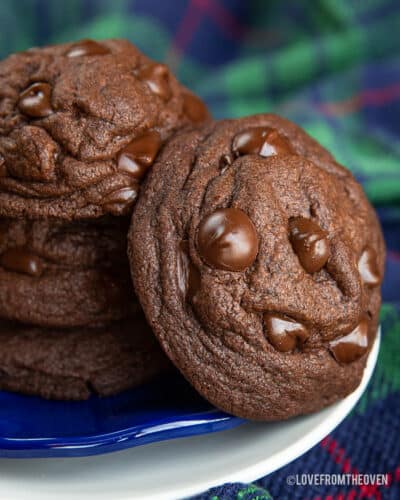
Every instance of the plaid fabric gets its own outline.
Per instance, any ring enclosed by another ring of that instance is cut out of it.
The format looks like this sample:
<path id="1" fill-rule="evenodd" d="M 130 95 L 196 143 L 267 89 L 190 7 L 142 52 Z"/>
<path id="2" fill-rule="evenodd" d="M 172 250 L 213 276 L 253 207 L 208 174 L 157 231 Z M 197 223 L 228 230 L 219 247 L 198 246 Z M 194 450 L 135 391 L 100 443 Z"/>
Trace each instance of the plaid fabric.
<path id="1" fill-rule="evenodd" d="M 2 55 L 31 46 L 82 38 L 124 37 L 130 39 L 151 57 L 168 63 L 181 80 L 206 100 L 216 117 L 232 117 L 266 111 L 275 111 L 299 123 L 336 155 L 337 159 L 353 171 L 378 209 L 388 245 L 387 273 L 383 289 L 385 304 L 382 311 L 383 342 L 375 375 L 362 399 L 350 416 L 329 436 L 307 454 L 286 467 L 252 485 L 225 485 L 200 495 L 197 499 L 270 499 L 341 499 L 371 498 L 378 499 L 400 499 L 400 407 L 398 403 L 400 387 L 400 156 L 400 3 L 396 0 L 366 0 L 355 2 L 343 0 L 290 0 L 282 1 L 200 0 L 70 0 L 64 2 L 53 0 L 3 0 L 0 4 L 0 51 Z M 389 473 L 391 478 L 390 486 L 346 487 L 291 487 L 286 484 L 286 476 L 298 473 L 334 473 L 356 471 L 363 473 Z"/>

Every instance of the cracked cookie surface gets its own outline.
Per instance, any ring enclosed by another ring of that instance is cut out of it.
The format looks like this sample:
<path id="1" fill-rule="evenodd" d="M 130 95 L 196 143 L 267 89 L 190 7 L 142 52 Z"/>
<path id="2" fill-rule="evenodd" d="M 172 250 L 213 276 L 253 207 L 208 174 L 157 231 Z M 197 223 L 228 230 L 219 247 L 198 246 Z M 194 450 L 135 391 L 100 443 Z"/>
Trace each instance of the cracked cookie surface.
<path id="1" fill-rule="evenodd" d="M 67 219 L 92 218 L 106 214 L 121 215 L 130 213 L 139 191 L 141 181 L 154 160 L 164 140 L 172 133 L 184 125 L 203 122 L 209 118 L 206 107 L 199 99 L 178 83 L 166 66 L 150 60 L 126 40 L 107 40 L 99 42 L 83 40 L 77 43 L 31 49 L 11 56 L 0 63 L 0 216 L 11 217 L 27 216 L 32 218 L 55 217 Z"/>
<path id="2" fill-rule="evenodd" d="M 227 120 L 182 133 L 168 142 L 149 175 L 135 210 L 129 237 L 129 255 L 135 288 L 148 320 L 166 353 L 194 387 L 214 405 L 232 414 L 257 420 L 277 420 L 315 411 L 351 393 L 360 382 L 368 353 L 377 330 L 385 249 L 378 221 L 360 186 L 349 172 L 337 163 L 330 154 L 296 125 L 274 115 L 259 115 L 237 120 Z"/>

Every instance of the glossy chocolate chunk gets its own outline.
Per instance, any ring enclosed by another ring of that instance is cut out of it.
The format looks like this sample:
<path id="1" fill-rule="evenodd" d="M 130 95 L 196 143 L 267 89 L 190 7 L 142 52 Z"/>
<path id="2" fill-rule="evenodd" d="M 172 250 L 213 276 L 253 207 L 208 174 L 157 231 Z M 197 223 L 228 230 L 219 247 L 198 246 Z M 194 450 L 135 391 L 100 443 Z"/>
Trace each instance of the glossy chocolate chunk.
<path id="1" fill-rule="evenodd" d="M 317 224 L 312 220 L 302 217 L 295 217 L 290 219 L 289 223 L 290 239 L 292 246 L 300 261 L 303 267 L 307 272 L 312 273 L 316 272 L 323 268 L 329 258 L 330 254 L 329 243 L 327 237 L 327 233 Z"/>
<path id="2" fill-rule="evenodd" d="M 4 157 L 0 155 L 0 177 L 4 177 L 7 176 L 8 172 L 7 173 L 7 168 L 6 166 Z"/>
<path id="3" fill-rule="evenodd" d="M 353 331 L 346 335 L 330 342 L 329 346 L 330 350 L 337 361 L 341 363 L 351 363 L 365 354 L 368 348 L 368 322 L 364 318 Z"/>
<path id="4" fill-rule="evenodd" d="M 103 210 L 116 216 L 125 215 L 129 214 L 130 210 L 136 199 L 138 195 L 139 189 L 139 185 L 135 184 L 125 187 L 121 188 L 111 192 L 104 198 L 103 205 Z"/>
<path id="5" fill-rule="evenodd" d="M 235 136 L 233 140 L 232 147 L 233 152 L 238 156 L 249 154 L 258 154 L 264 157 L 275 155 L 290 154 L 295 154 L 288 140 L 279 134 L 277 130 L 267 127 L 253 127 L 245 130 Z"/>
<path id="6" fill-rule="evenodd" d="M 184 113 L 188 116 L 191 121 L 195 123 L 202 122 L 206 120 L 208 116 L 208 111 L 204 103 L 196 96 L 190 93 L 184 93 L 183 98 L 183 105 Z"/>
<path id="7" fill-rule="evenodd" d="M 230 154 L 225 154 L 221 156 L 219 160 L 219 167 L 222 173 L 233 163 L 234 159 L 232 155 Z"/>
<path id="8" fill-rule="evenodd" d="M 21 93 L 18 103 L 18 107 L 22 113 L 30 117 L 37 118 L 42 118 L 48 116 L 53 113 L 51 105 L 51 87 L 48 83 L 38 82 L 33 84 Z"/>
<path id="9" fill-rule="evenodd" d="M 293 351 L 297 345 L 305 342 L 309 336 L 307 329 L 303 325 L 288 317 L 279 314 L 269 313 L 264 314 L 264 319 L 267 337 L 271 344 L 279 351 L 284 352 Z"/>
<path id="10" fill-rule="evenodd" d="M 147 170 L 153 163 L 161 145 L 161 139 L 160 134 L 156 131 L 149 131 L 136 138 L 127 145 L 120 153 L 118 157 L 118 169 L 127 173 L 139 181 L 143 178 Z"/>
<path id="11" fill-rule="evenodd" d="M 201 278 L 198 269 L 193 264 L 189 255 L 189 246 L 187 240 L 183 240 L 180 244 L 177 256 L 177 276 L 179 289 L 184 297 L 192 298 L 200 287 Z"/>
<path id="12" fill-rule="evenodd" d="M 380 284 L 381 279 L 377 263 L 377 257 L 375 251 L 371 248 L 366 248 L 363 252 L 359 260 L 358 265 L 358 269 L 362 280 L 366 285 L 373 286 Z"/>
<path id="13" fill-rule="evenodd" d="M 42 272 L 42 264 L 40 258 L 34 254 L 23 248 L 14 248 L 6 251 L 0 257 L 0 264 L 4 269 L 15 272 L 27 274 L 33 276 L 40 276 Z"/>
<path id="14" fill-rule="evenodd" d="M 169 72 L 167 66 L 160 64 L 149 64 L 140 68 L 136 73 L 139 79 L 147 84 L 151 91 L 165 101 L 167 101 L 171 96 L 171 90 L 169 80 Z"/>
<path id="15" fill-rule="evenodd" d="M 255 227 L 250 219 L 242 210 L 235 208 L 226 208 L 217 210 L 202 220 L 198 230 L 197 241 L 198 251 L 206 263 L 215 268 L 233 271 L 242 271 L 252 265 L 258 253 L 258 238 Z"/>
<path id="16" fill-rule="evenodd" d="M 78 57 L 87 56 L 104 55 L 110 53 L 110 50 L 105 46 L 95 41 L 89 39 L 85 39 L 78 42 L 73 45 L 69 49 L 66 54 L 67 57 Z"/>

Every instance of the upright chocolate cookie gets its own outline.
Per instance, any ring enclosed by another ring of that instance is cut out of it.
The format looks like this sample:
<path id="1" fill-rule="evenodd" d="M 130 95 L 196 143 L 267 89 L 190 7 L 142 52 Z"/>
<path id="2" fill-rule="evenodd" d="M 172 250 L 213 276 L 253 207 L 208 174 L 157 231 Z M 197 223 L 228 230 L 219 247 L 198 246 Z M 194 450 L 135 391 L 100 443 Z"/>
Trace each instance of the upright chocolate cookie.
<path id="1" fill-rule="evenodd" d="M 153 329 L 168 356 L 200 393 L 219 408 L 242 417 L 263 420 L 283 419 L 317 410 L 352 392 L 360 382 L 370 346 L 376 334 L 384 260 L 384 244 L 378 221 L 361 188 L 348 171 L 336 163 L 330 154 L 293 123 L 272 115 L 261 115 L 233 121 L 224 121 L 174 137 L 166 145 L 146 182 L 135 210 L 128 244 L 132 274 L 137 294 Z"/>
<path id="2" fill-rule="evenodd" d="M 10 217 L 25 216 L 33 218 L 54 217 L 69 219 L 98 217 L 104 214 L 120 215 L 129 213 L 137 196 L 140 182 L 153 162 L 164 139 L 183 125 L 206 121 L 210 117 L 203 103 L 177 82 L 166 66 L 152 62 L 127 41 L 121 40 L 94 41 L 84 40 L 76 43 L 33 49 L 13 55 L 0 63 L 0 216 Z"/>
<path id="3" fill-rule="evenodd" d="M 0 318 L 42 326 L 67 327 L 101 324 L 126 317 L 139 307 L 136 303 L 129 272 L 126 237 L 129 223 L 128 219 L 109 216 L 91 221 L 80 221 L 68 222 L 60 220 L 43 220 L 37 221 L 13 219 L 0 219 Z"/>
<path id="4" fill-rule="evenodd" d="M 81 328 L 65 330 L 41 329 L 4 322 L 0 324 L 0 389 L 40 396 L 48 399 L 83 400 L 94 394 L 102 396 L 109 396 L 149 381 L 160 373 L 170 369 L 170 365 L 144 319 L 141 315 L 129 321 L 115 323 L 102 328 Z"/>

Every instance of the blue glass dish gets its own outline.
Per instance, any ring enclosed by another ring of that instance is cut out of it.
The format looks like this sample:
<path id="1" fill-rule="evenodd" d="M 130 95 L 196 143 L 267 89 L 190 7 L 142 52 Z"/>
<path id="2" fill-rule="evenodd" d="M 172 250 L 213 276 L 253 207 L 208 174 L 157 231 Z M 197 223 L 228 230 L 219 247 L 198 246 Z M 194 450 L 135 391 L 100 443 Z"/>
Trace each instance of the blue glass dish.
<path id="1" fill-rule="evenodd" d="M 16 458 L 73 457 L 94 455 L 116 451 L 163 440 L 208 433 L 233 428 L 245 421 L 214 409 L 194 391 L 185 380 L 174 374 L 114 397 L 104 398 L 93 397 L 85 402 L 66 402 L 48 401 L 38 398 L 4 392 L 0 392 L 0 457 Z"/>

